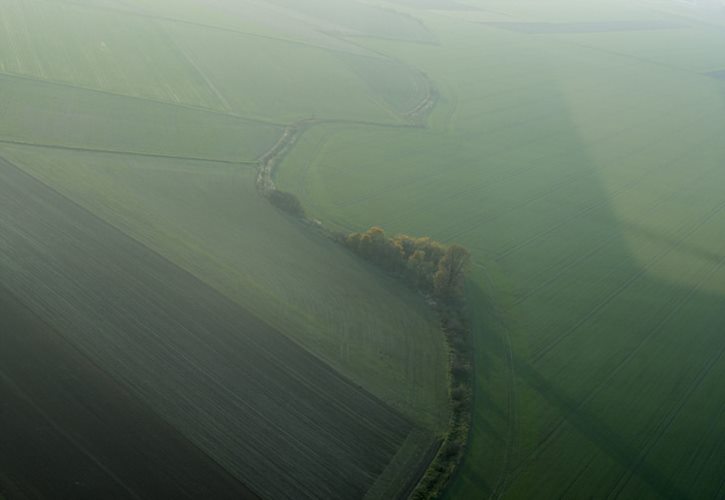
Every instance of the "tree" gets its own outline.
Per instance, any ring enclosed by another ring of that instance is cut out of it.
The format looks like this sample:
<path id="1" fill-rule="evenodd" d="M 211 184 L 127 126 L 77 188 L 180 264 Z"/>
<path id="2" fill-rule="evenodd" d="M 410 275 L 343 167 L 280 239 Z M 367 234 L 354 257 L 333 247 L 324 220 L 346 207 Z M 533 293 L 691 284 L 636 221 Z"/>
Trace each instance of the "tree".
<path id="1" fill-rule="evenodd" d="M 398 235 L 393 238 L 393 243 L 400 254 L 404 261 L 408 261 L 412 254 L 416 251 L 415 240 L 409 236 L 405 235 Z"/>
<path id="2" fill-rule="evenodd" d="M 428 237 L 423 237 L 415 239 L 415 248 L 423 251 L 425 254 L 428 261 L 435 263 L 436 266 L 445 253 L 445 248 L 439 242 L 435 241 Z"/>
<path id="3" fill-rule="evenodd" d="M 440 243 L 428 237 L 414 238 L 400 234 L 389 239 L 382 228 L 375 226 L 362 233 L 351 233 L 343 240 L 347 246 L 366 259 L 375 263 L 386 270 L 403 276 L 413 285 L 427 292 L 434 292 L 441 300 L 452 300 L 462 296 L 465 270 L 469 260 L 469 252 L 457 244 L 447 248 Z"/>
<path id="4" fill-rule="evenodd" d="M 459 245 L 452 245 L 446 250 L 444 256 L 439 260 L 438 268 L 433 278 L 433 283 L 435 294 L 440 298 L 446 300 L 453 300 L 462 297 L 464 289 L 465 272 L 470 260 L 470 255 L 468 251 Z"/>
<path id="5" fill-rule="evenodd" d="M 408 260 L 407 265 L 413 284 L 420 288 L 430 291 L 436 266 L 426 258 L 426 253 L 422 250 L 415 250 Z"/>

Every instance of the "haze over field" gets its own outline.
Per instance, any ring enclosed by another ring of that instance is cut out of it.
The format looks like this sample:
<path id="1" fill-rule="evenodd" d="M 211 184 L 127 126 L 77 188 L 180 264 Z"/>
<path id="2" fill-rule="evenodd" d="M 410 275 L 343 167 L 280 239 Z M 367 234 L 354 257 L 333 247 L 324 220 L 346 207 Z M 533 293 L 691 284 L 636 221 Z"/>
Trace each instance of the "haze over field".
<path id="1" fill-rule="evenodd" d="M 715 0 L 0 0 L 0 499 L 210 498 L 329 499 L 452 498 L 725 498 L 725 114 L 725 3 Z M 464 292 L 461 274 L 470 256 Z"/>

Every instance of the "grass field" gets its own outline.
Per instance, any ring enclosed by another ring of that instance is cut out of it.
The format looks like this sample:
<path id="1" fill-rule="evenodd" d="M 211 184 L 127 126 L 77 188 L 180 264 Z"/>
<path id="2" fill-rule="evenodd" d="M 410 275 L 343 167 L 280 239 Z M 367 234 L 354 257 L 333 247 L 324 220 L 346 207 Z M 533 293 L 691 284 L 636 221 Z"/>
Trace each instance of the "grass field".
<path id="1" fill-rule="evenodd" d="M 278 185 L 299 194 L 313 215 L 334 226 L 356 230 L 377 223 L 392 232 L 408 232 L 464 244 L 472 250 L 476 262 L 469 288 L 469 303 L 476 327 L 477 387 L 474 429 L 469 452 L 450 498 L 500 498 L 720 498 L 725 492 L 720 472 L 725 461 L 721 373 L 725 366 L 723 341 L 725 280 L 725 197 L 723 193 L 725 149 L 720 138 L 725 122 L 725 85 L 708 74 L 725 67 L 725 32 L 713 15 L 706 17 L 670 2 L 479 2 L 466 2 L 480 12 L 411 10 L 441 41 L 435 48 L 368 39 L 365 45 L 425 71 L 443 95 L 427 130 L 389 130 L 370 126 L 318 127 L 306 134 L 280 170 Z"/>
<path id="2" fill-rule="evenodd" d="M 358 230 L 372 226 L 459 243 L 472 250 L 474 265 L 467 293 L 476 346 L 476 403 L 470 446 L 449 498 L 721 498 L 725 493 L 725 429 L 723 419 L 725 256 L 725 148 L 720 137 L 725 126 L 725 18 L 670 0 L 508 1 L 498 0 L 342 1 L 0 0 L 0 226 L 1 305 L 23 325 L 51 324 L 33 337 L 60 350 L 60 338 L 83 351 L 67 363 L 83 377 L 92 363 L 139 413 L 119 414 L 116 426 L 147 419 L 170 427 L 152 450 L 178 449 L 199 463 L 199 476 L 220 478 L 220 496 L 238 491 L 269 497 L 390 498 L 410 489 L 448 418 L 445 343 L 422 298 L 271 207 L 255 190 L 256 164 L 295 121 L 310 123 L 276 173 L 277 185 L 298 195 L 309 214 L 332 228 Z M 83 411 L 96 386 L 65 408 L 17 366 L 3 377 L 1 391 L 18 405 L 1 416 L 8 426 L 50 414 L 57 425 L 47 438 L 60 446 L 72 435 L 89 441 L 103 424 Z M 78 470 L 92 470 L 95 484 L 121 490 L 108 469 L 141 492 L 185 487 L 172 474 L 156 485 L 142 484 L 135 468 L 113 463 L 106 449 L 95 452 L 100 468 L 76 445 L 68 462 L 48 473 L 42 483 L 82 491 L 66 480 Z M 32 466 L 0 451 L 0 499 L 27 487 Z M 31 349 L 3 331 L 0 339 L 13 349 Z M 425 128 L 414 110 L 435 103 Z M 58 385 L 61 395 L 79 389 L 72 380 Z M 203 465 L 198 449 L 222 466 Z M 32 397 L 17 396 L 24 383 Z"/>
<path id="3" fill-rule="evenodd" d="M 342 32 L 362 36 L 374 16 L 402 38 L 426 38 L 431 34 L 411 17 L 353 2 L 362 18 L 328 19 L 324 1 L 309 13 L 291 5 L 245 6 L 260 16 L 251 24 L 231 2 L 210 3 L 198 18 L 199 4 L 98 1 L 64 2 L 2 2 L 0 65 L 0 149 L 2 198 L 0 264 L 7 311 L 24 318 L 15 329 L 2 332 L 10 355 L 19 355 L 18 336 L 44 323 L 37 345 L 62 341 L 81 353 L 67 358 L 68 370 L 79 372 L 53 395 L 21 369 L 7 374 L 2 390 L 10 402 L 19 399 L 13 387 L 30 387 L 16 411 L 2 416 L 17 431 L 13 447 L 28 437 L 19 422 L 53 421 L 46 447 L 21 458 L 1 451 L 0 493 L 23 498 L 44 497 L 55 487 L 76 498 L 177 496 L 174 489 L 195 493 L 185 482 L 214 482 L 219 490 L 195 494 L 216 498 L 260 495 L 266 498 L 390 498 L 411 490 L 433 453 L 448 416 L 446 348 L 435 317 L 420 296 L 269 205 L 254 189 L 259 159 L 280 139 L 286 126 L 299 119 L 350 120 L 405 126 L 407 116 L 431 91 L 420 71 L 339 37 Z M 101 431 L 155 421 L 170 431 L 127 452 L 127 461 L 111 456 L 108 449 L 86 449 Z M 111 416 L 126 404 L 101 401 L 87 413 L 62 398 L 77 392 L 80 405 L 92 405 L 100 389 L 83 387 L 89 363 L 147 413 Z M 169 473 L 157 485 L 140 483 L 135 453 L 145 454 L 147 468 Z M 34 460 L 48 460 L 45 477 L 34 480 Z M 180 463 L 157 464 L 159 453 L 177 453 Z M 53 449 L 69 446 L 66 463 Z M 74 481 L 88 468 L 88 482 Z M 318 80 L 311 82 L 309 68 L 316 68 Z M 40 371 L 45 360 L 27 366 Z M 184 478 L 184 466 L 197 468 Z M 208 455 L 216 466 L 201 463 Z"/>
<path id="4" fill-rule="evenodd" d="M 125 19 L 120 23 L 117 16 L 102 10 L 86 8 L 67 2 L 50 2 L 46 0 L 2 0 L 0 4 L 3 14 L 0 35 L 0 72 L 34 77 L 112 92 L 219 109 L 224 104 L 205 82 L 204 77 L 190 64 L 186 63 L 185 56 L 168 40 L 163 30 L 159 30 L 152 20 L 139 17 Z"/>
<path id="5" fill-rule="evenodd" d="M 221 161 L 229 163 L 252 162 L 275 142 L 283 129 L 278 125 L 254 122 L 230 115 L 183 107 L 126 96 L 109 94 L 41 81 L 0 75 L 0 101 L 5 119 L 0 124 L 0 142 L 47 146 L 58 146 L 80 150 L 107 151 L 119 153 Z"/>
<path id="6" fill-rule="evenodd" d="M 215 82 L 215 86 L 224 98 L 230 110 L 248 116 L 284 122 L 291 122 L 312 116 L 325 118 L 350 119 L 397 122 L 398 118 L 369 91 L 365 81 L 356 74 L 355 69 L 340 63 L 340 59 L 350 58 L 353 65 L 362 57 L 370 59 L 374 56 L 363 56 L 275 39 L 267 39 L 171 22 L 166 29 L 179 46 L 188 54 L 188 58 Z M 310 68 L 315 68 L 320 78 L 309 78 Z M 231 45 L 238 48 L 231 54 L 224 49 Z"/>

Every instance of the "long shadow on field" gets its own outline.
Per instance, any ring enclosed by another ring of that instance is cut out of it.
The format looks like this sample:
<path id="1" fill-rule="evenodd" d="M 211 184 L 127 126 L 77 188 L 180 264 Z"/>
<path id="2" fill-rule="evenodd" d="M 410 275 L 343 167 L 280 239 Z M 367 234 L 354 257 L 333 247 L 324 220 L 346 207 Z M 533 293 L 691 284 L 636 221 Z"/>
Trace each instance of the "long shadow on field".
<path id="1" fill-rule="evenodd" d="M 620 221 L 613 208 L 615 198 L 638 186 L 604 187 L 596 160 L 590 156 L 586 141 L 579 137 L 573 118 L 569 118 L 569 136 L 551 158 L 540 158 L 530 174 L 555 187 L 563 172 L 576 179 L 578 192 L 570 200 L 554 193 L 539 214 L 524 210 L 515 213 L 521 227 L 532 227 L 530 219 L 540 220 L 540 225 L 517 246 L 503 249 L 498 260 L 502 273 L 514 276 L 522 262 L 536 262 L 553 277 L 512 284 L 516 294 L 530 298 L 500 310 L 481 298 L 481 289 L 470 294 L 486 321 L 503 321 L 501 326 L 478 324 L 485 331 L 477 341 L 477 392 L 475 429 L 471 453 L 462 474 L 492 497 L 515 496 L 547 484 L 540 494 L 568 495 L 573 498 L 603 494 L 628 496 L 644 485 L 648 492 L 662 498 L 692 498 L 694 489 L 715 498 L 722 493 L 722 482 L 716 468 L 724 457 L 715 455 L 703 467 L 696 481 L 675 476 L 662 466 L 663 455 L 696 456 L 705 448 L 716 455 L 725 438 L 715 430 L 715 422 L 708 422 L 710 435 L 695 426 L 684 439 L 681 433 L 686 408 L 725 353 L 723 297 L 699 288 L 723 266 L 725 256 L 688 243 L 687 236 L 724 218 L 716 199 L 687 227 L 676 230 L 673 237 Z M 552 464 L 548 478 L 540 457 L 572 452 L 563 438 L 572 428 L 598 451 L 621 466 L 603 480 L 583 462 L 564 472 Z M 692 287 L 664 281 L 652 275 L 650 267 L 676 252 L 688 256 L 696 272 Z M 646 190 L 649 182 L 656 180 L 664 168 L 682 168 L 674 165 L 643 165 L 640 186 Z M 512 378 L 508 389 L 487 387 L 499 383 L 484 362 L 499 368 L 509 365 Z M 693 304 L 700 315 L 689 331 L 671 332 L 669 324 L 689 314 Z M 628 236 L 648 243 L 652 261 L 643 263 L 633 256 Z M 547 97 L 559 101 L 560 117 L 565 123 L 570 113 L 563 93 L 553 87 Z M 491 449 L 495 449 L 504 471 L 480 472 L 480 464 L 491 463 Z M 533 392 L 549 406 L 545 410 L 515 393 L 524 388 Z M 530 123 L 521 126 L 525 133 L 544 135 L 551 122 L 540 119 L 540 130 Z M 625 295 L 631 302 L 632 321 L 621 318 Z M 507 405 L 508 431 L 500 422 L 502 408 Z M 591 491 L 590 473 L 601 483 L 597 492 Z M 514 349 L 505 346 L 507 329 L 512 331 Z M 577 168 L 567 171 L 555 162 L 563 159 Z M 631 133 L 638 124 L 621 124 L 622 133 Z M 652 384 L 656 386 L 645 398 L 635 396 Z M 507 441 L 495 435 L 495 431 L 511 433 Z M 660 372 L 678 375 L 676 384 L 671 377 L 659 377 Z M 630 423 L 625 416 L 635 410 L 637 417 Z M 556 205 L 555 218 L 544 212 Z M 639 357 L 648 350 L 664 354 Z M 621 397 L 611 400 L 611 392 L 619 390 Z M 601 338 L 602 331 L 611 336 L 611 342 Z M 712 397 L 725 398 L 724 389 Z M 660 378 L 666 381 L 664 388 L 657 386 Z M 601 414 L 589 408 L 607 408 Z M 524 428 L 534 421 L 538 429 Z M 600 397 L 607 390 L 610 400 Z"/>
<path id="2" fill-rule="evenodd" d="M 717 253 L 704 248 L 689 244 L 671 236 L 659 232 L 653 231 L 641 225 L 629 222 L 626 222 L 621 225 L 626 230 L 658 243 L 671 247 L 677 247 L 679 252 L 686 254 L 692 258 L 710 262 L 716 264 L 725 259 L 725 253 Z"/>
<path id="3" fill-rule="evenodd" d="M 686 492 L 667 476 L 645 462 L 639 463 L 640 450 L 626 441 L 616 429 L 607 424 L 602 417 L 581 407 L 581 401 L 566 394 L 554 384 L 545 378 L 534 368 L 528 363 L 516 357 L 515 366 L 518 377 L 564 415 L 568 424 L 582 434 L 602 451 L 622 466 L 625 470 L 636 469 L 636 475 L 650 486 L 660 498 L 677 499 L 689 498 Z"/>

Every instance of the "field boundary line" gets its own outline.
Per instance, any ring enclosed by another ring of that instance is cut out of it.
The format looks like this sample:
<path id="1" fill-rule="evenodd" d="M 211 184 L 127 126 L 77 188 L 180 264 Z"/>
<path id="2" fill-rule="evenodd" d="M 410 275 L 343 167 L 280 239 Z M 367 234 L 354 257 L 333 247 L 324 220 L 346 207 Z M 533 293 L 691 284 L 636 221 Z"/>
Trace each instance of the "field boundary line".
<path id="1" fill-rule="evenodd" d="M 684 295 L 677 298 L 670 299 L 663 308 L 667 308 L 664 315 L 639 342 L 607 375 L 599 384 L 589 391 L 587 397 L 580 401 L 576 408 L 579 409 L 592 400 L 607 384 L 643 347 L 648 342 L 652 339 L 681 308 L 685 306 L 695 293 L 699 291 L 703 283 L 711 276 L 712 272 L 700 279 L 697 285 L 690 290 Z M 556 435 L 561 429 L 568 419 L 566 415 L 559 422 L 540 442 L 537 446 L 529 455 L 528 460 L 532 460 L 551 443 Z"/>
<path id="2" fill-rule="evenodd" d="M 667 323 L 681 308 L 685 306 L 700 289 L 705 281 L 725 263 L 724 259 L 700 279 L 697 285 L 682 296 L 670 299 L 664 307 L 667 312 L 649 331 L 628 354 L 613 369 L 608 372 L 607 376 L 594 387 L 583 400 L 579 401 L 576 407 L 567 414 L 562 416 L 559 421 L 529 453 L 528 455 L 516 469 L 515 476 L 519 475 L 525 464 L 530 463 L 537 459 L 539 454 L 550 446 L 569 420 L 569 414 L 579 410 L 595 398 L 598 393 L 605 387 L 609 381 L 621 371 L 624 367 Z M 702 265 L 700 271 L 706 266 Z"/>
<path id="3" fill-rule="evenodd" d="M 258 168 L 257 185 L 264 194 L 276 190 L 274 179 L 277 168 L 291 151 L 305 132 L 316 126 L 323 125 L 335 125 L 364 126 L 395 129 L 426 129 L 428 118 L 439 101 L 439 94 L 432 82 L 425 73 L 419 72 L 430 88 L 420 103 L 409 112 L 404 115 L 409 119 L 409 123 L 388 123 L 363 120 L 328 118 L 310 118 L 302 119 L 286 125 L 280 137 L 266 152 L 259 156 L 257 160 Z"/>
<path id="4" fill-rule="evenodd" d="M 593 390 L 589 392 L 588 396 L 578 404 L 576 408 L 580 408 L 593 399 L 596 395 L 607 383 L 613 377 L 631 360 L 654 335 L 662 329 L 670 318 L 686 305 L 693 295 L 699 291 L 703 283 L 722 267 L 725 262 L 724 257 L 711 271 L 702 276 L 697 285 L 686 293 L 685 295 L 678 298 L 673 298 L 668 301 L 668 305 L 664 306 L 668 308 L 666 313 L 650 330 L 640 341 L 634 349 L 612 370 L 608 373 L 607 377 L 598 384 Z M 525 461 L 530 462 L 538 454 L 550 444 L 568 419 L 565 415 L 559 422 L 530 453 Z M 702 274 L 701 270 L 706 266 L 701 264 L 698 274 Z M 721 204 L 720 209 L 725 205 Z M 688 227 L 686 223 L 683 227 Z"/>
<path id="5" fill-rule="evenodd" d="M 699 372 L 686 392 L 680 397 L 677 405 L 669 411 L 667 415 L 661 419 L 654 431 L 655 435 L 648 439 L 646 443 L 638 455 L 635 462 L 631 464 L 620 479 L 620 480 L 610 493 L 607 498 L 611 497 L 618 498 L 633 476 L 644 462 L 651 451 L 659 441 L 662 436 L 670 427 L 677 418 L 689 399 L 693 393 L 703 382 L 716 364 L 722 359 L 725 354 L 725 344 L 723 344 L 719 351 L 712 356 L 709 361 Z M 722 268 L 725 263 L 725 258 L 723 258 L 708 277 L 717 272 Z"/>
<path id="6" fill-rule="evenodd" d="M 489 500 L 500 499 L 505 493 L 505 489 L 511 472 L 510 468 L 512 459 L 518 419 L 516 408 L 516 380 L 517 380 L 510 329 L 505 323 L 503 310 L 495 299 L 497 286 L 492 274 L 484 264 L 478 262 L 474 265 L 483 271 L 489 288 L 488 294 L 491 298 L 494 311 L 497 317 L 496 319 L 503 332 L 508 379 L 506 390 L 506 410 L 507 414 L 506 433 L 506 440 L 503 461 L 498 478 L 489 495 Z M 474 389 L 476 382 L 475 375 L 473 379 Z"/>
<path id="7" fill-rule="evenodd" d="M 193 157 L 160 153 L 148 153 L 140 152 L 81 147 L 53 144 L 37 143 L 26 141 L 7 139 L 0 139 L 0 144 L 14 145 L 18 146 L 49 149 L 55 149 L 69 151 L 126 156 L 145 157 L 200 162 L 217 163 L 229 165 L 244 166 L 248 166 L 252 167 L 257 166 L 258 162 L 250 160 L 243 160 L 239 161 L 218 159 L 213 159 L 201 157 Z"/>
<path id="8" fill-rule="evenodd" d="M 165 27 L 161 26 L 159 22 L 154 19 L 154 23 L 159 31 L 166 38 L 168 42 L 179 54 L 197 73 L 204 81 L 207 86 L 222 104 L 225 108 L 225 112 L 233 113 L 232 108 L 225 96 L 221 93 L 210 77 L 204 72 L 188 53 L 188 51 L 178 43 Z"/>

